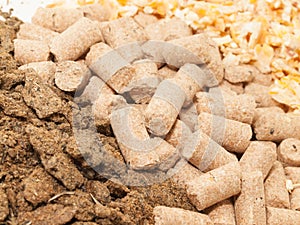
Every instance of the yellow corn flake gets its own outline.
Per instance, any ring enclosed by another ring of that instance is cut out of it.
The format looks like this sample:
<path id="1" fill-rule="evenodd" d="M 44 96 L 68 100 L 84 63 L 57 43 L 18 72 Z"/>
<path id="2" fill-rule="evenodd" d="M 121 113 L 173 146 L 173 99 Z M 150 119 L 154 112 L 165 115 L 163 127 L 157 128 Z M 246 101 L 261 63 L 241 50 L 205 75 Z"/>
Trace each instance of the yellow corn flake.
<path id="1" fill-rule="evenodd" d="M 261 44 L 257 45 L 256 45 L 254 49 L 254 53 L 256 60 L 257 61 L 253 64 L 263 73 L 267 73 L 271 72 L 270 64 L 271 64 L 274 54 L 274 49 L 270 46 L 266 44 L 260 45 Z"/>

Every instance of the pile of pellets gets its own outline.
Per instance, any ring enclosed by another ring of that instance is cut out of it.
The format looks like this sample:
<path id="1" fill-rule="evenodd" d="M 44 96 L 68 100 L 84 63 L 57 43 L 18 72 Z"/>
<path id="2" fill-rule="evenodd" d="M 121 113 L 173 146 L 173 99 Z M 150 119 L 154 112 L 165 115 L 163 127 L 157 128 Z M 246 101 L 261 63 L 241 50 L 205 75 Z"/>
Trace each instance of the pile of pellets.
<path id="1" fill-rule="evenodd" d="M 32 23 L 22 23 L 14 44 L 14 57 L 21 65 L 20 70 L 33 69 L 47 85 L 55 85 L 63 91 L 76 95 L 83 102 L 91 105 L 95 125 L 99 131 L 107 132 L 111 130 L 116 138 L 124 160 L 130 169 L 137 171 L 159 170 L 172 175 L 172 179 L 181 187 L 185 189 L 191 203 L 197 208 L 198 212 L 163 206 L 154 207 L 155 224 L 211 224 L 226 225 L 243 224 L 295 225 L 300 224 L 300 124 L 299 116 L 285 112 L 285 108 L 268 96 L 268 87 L 272 82 L 271 77 L 262 73 L 251 64 L 227 65 L 223 62 L 217 45 L 203 32 L 195 32 L 180 19 L 158 19 L 153 16 L 140 13 L 134 17 L 124 17 L 116 20 L 108 21 L 109 15 L 100 5 L 90 5 L 76 9 L 50 8 L 39 8 L 32 18 Z M 44 109 L 35 111 L 40 119 L 52 113 Z"/>

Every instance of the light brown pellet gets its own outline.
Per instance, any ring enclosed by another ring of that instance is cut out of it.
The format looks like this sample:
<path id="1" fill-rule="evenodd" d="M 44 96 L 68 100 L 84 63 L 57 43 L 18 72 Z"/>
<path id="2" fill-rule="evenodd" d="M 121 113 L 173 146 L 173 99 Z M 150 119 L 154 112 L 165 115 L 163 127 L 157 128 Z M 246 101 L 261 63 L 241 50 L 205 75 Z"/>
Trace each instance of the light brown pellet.
<path id="1" fill-rule="evenodd" d="M 55 75 L 55 83 L 58 88 L 64 91 L 69 92 L 73 92 L 77 90 L 79 91 L 83 89 L 87 84 L 91 76 L 91 72 L 90 71 L 84 63 L 77 62 L 73 61 L 65 61 L 57 64 Z"/>
<path id="2" fill-rule="evenodd" d="M 29 40 L 15 39 L 14 42 L 14 56 L 17 62 L 18 62 L 23 65 L 28 63 L 37 62 L 48 61 L 50 56 L 50 51 L 48 46 L 46 42 L 33 40 Z"/>
<path id="3" fill-rule="evenodd" d="M 222 166 L 231 162 L 236 162 L 237 160 L 236 156 L 232 154 L 227 151 L 213 140 L 210 138 L 200 129 L 195 132 L 186 140 L 185 144 L 181 150 L 180 150 L 183 157 L 187 160 L 192 164 L 204 172 L 212 170 Z"/>
<path id="4" fill-rule="evenodd" d="M 256 108 L 255 111 L 253 119 L 253 125 L 256 122 L 259 117 L 265 114 L 274 113 L 284 113 L 284 110 L 282 108 L 274 106 L 275 107 L 270 107 Z"/>
<path id="5" fill-rule="evenodd" d="M 235 213 L 233 204 L 231 200 L 230 199 L 226 199 L 204 210 L 204 211 L 209 217 L 212 221 L 214 225 L 236 225 L 235 218 Z"/>
<path id="6" fill-rule="evenodd" d="M 85 53 L 86 53 L 91 46 L 96 43 L 103 40 L 100 28 L 100 22 L 91 20 L 86 18 L 82 18 L 76 22 L 62 33 L 53 39 L 52 43 L 50 44 L 50 48 L 51 52 L 59 62 L 67 60 L 76 60 Z"/>
<path id="7" fill-rule="evenodd" d="M 261 171 L 264 179 L 266 178 L 271 168 L 276 160 L 277 155 L 276 154 L 276 144 L 272 142 L 256 141 L 252 141 L 240 160 L 240 162 L 241 168 L 243 172 Z"/>
<path id="8" fill-rule="evenodd" d="M 280 144 L 277 152 L 278 156 L 278 160 L 289 166 L 296 166 L 300 167 L 300 140 L 298 139 L 293 138 L 290 138 L 283 140 Z"/>
<path id="9" fill-rule="evenodd" d="M 171 129 L 180 111 L 185 100 L 185 94 L 183 90 L 171 79 L 166 79 L 160 83 L 154 95 L 151 99 L 145 111 L 145 119 L 147 128 L 149 129 L 151 133 L 160 136 L 166 135 Z"/>
<path id="10" fill-rule="evenodd" d="M 176 75 L 177 72 L 166 65 L 167 66 L 164 66 L 158 70 L 158 74 L 157 74 L 159 78 L 163 79 L 161 80 L 165 79 L 172 78 Z"/>
<path id="11" fill-rule="evenodd" d="M 155 223 L 155 225 L 175 225 L 173 224 L 180 225 L 213 225 L 212 221 L 210 219 L 207 215 L 200 213 L 182 209 L 180 208 L 172 208 L 164 206 L 156 206 L 153 211 Z"/>
<path id="12" fill-rule="evenodd" d="M 300 168 L 298 167 L 285 167 L 285 172 L 287 179 L 290 179 L 293 183 L 293 185 L 298 184 L 300 184 Z M 291 204 L 291 209 L 300 211 L 300 188 L 298 187 L 299 188 L 294 188 L 291 192 L 290 196 Z"/>
<path id="13" fill-rule="evenodd" d="M 300 116 L 298 115 L 286 114 L 274 112 L 269 112 L 271 113 L 266 113 L 262 115 L 258 118 L 254 124 L 254 133 L 256 134 L 256 138 L 259 140 L 272 141 L 281 141 L 288 138 L 293 138 L 300 139 Z"/>
<path id="14" fill-rule="evenodd" d="M 144 123 L 143 113 L 135 107 L 129 106 L 113 111 L 111 118 L 111 125 L 121 150 L 125 160 L 129 165 L 132 169 L 139 170 L 151 169 L 159 167 L 159 169 L 163 170 L 167 170 L 172 167 L 179 158 L 178 152 L 173 146 L 169 144 L 164 140 L 156 137 L 150 139 Z"/>
<path id="15" fill-rule="evenodd" d="M 109 20 L 111 16 L 111 9 L 108 7 L 104 5 L 104 6 L 100 4 L 95 3 L 97 4 L 85 5 L 78 8 L 77 9 L 82 12 L 83 12 L 84 17 L 85 17 L 92 20 L 96 20 L 100 22 Z"/>
<path id="16" fill-rule="evenodd" d="M 267 212 L 267 225 L 300 225 L 300 212 L 293 210 L 278 208 L 270 207 L 268 207 L 266 208 Z"/>
<path id="17" fill-rule="evenodd" d="M 286 187 L 286 179 L 284 169 L 282 165 L 279 161 L 275 161 L 265 181 L 264 186 L 265 188 L 266 206 L 276 207 L 279 208 L 290 208 L 290 204 L 289 195 L 288 191 Z"/>
<path id="18" fill-rule="evenodd" d="M 203 174 L 200 170 L 188 163 L 185 159 L 181 159 L 181 160 L 177 162 L 175 166 L 168 171 L 168 175 L 173 177 L 170 178 L 180 187 L 184 189 L 185 189 L 188 187 L 186 186 L 189 181 L 202 175 Z"/>
<path id="19" fill-rule="evenodd" d="M 271 95 L 269 93 L 269 88 L 270 87 L 255 83 L 249 83 L 245 88 L 245 93 L 253 96 L 254 97 L 257 104 L 257 107 L 265 107 L 280 106 L 280 103 L 279 103 L 272 99 Z"/>
<path id="20" fill-rule="evenodd" d="M 223 117 L 217 116 L 207 113 L 201 113 L 198 118 L 199 122 L 199 127 L 201 130 L 215 141 L 221 145 L 227 150 L 229 151 L 243 153 L 249 145 L 252 137 L 252 130 L 250 125 L 236 121 L 227 119 Z"/>
<path id="21" fill-rule="evenodd" d="M 192 132 L 193 132 L 199 129 L 198 120 L 198 115 L 197 110 L 195 104 L 191 104 L 190 106 L 181 109 L 181 110 L 179 114 L 179 118 L 189 127 Z"/>
<path id="22" fill-rule="evenodd" d="M 244 92 L 244 87 L 243 83 L 239 83 L 233 84 L 225 80 L 224 80 L 220 83 L 219 87 L 224 90 L 228 90 L 233 92 L 237 94 L 243 94 Z"/>
<path id="23" fill-rule="evenodd" d="M 167 19 L 163 19 L 156 22 L 150 24 L 145 27 L 145 31 L 150 39 L 153 40 L 160 40 L 167 41 L 184 37 L 192 35 L 192 31 L 190 27 L 183 21 L 181 19 L 177 18 L 173 17 L 175 18 Z"/>
<path id="24" fill-rule="evenodd" d="M 157 65 L 153 62 L 145 60 L 139 60 L 141 61 L 136 61 L 132 66 L 135 71 L 135 74 L 128 84 L 122 91 L 123 92 L 129 95 L 134 102 L 138 104 L 148 104 L 151 98 L 154 94 L 156 89 L 160 82 L 161 81 L 157 75 L 158 69 L 157 70 Z"/>
<path id="25" fill-rule="evenodd" d="M 30 40 L 44 41 L 45 42 L 49 45 L 55 37 L 59 35 L 59 33 L 53 31 L 35 24 L 27 23 L 25 23 L 20 25 L 20 29 L 17 34 L 17 38 L 19 39 Z"/>
<path id="26" fill-rule="evenodd" d="M 134 20 L 141 26 L 144 28 L 148 25 L 154 23 L 158 21 L 158 18 L 155 16 L 150 14 L 146 14 L 142 12 L 139 12 L 138 14 L 134 16 Z"/>
<path id="27" fill-rule="evenodd" d="M 43 8 L 39 7 L 36 11 L 32 18 L 32 23 L 46 28 L 57 32 L 62 32 L 65 30 L 77 21 L 83 17 L 83 12 L 80 11 L 76 9 L 68 8 L 60 8 L 62 7 L 54 8 Z"/>
<path id="28" fill-rule="evenodd" d="M 203 33 L 178 39 L 171 40 L 164 45 L 164 49 L 162 53 L 167 64 L 174 66 L 179 68 L 185 64 L 188 63 L 199 65 L 203 65 L 202 69 L 206 75 L 205 80 L 205 85 L 210 87 L 218 85 L 222 80 L 224 75 L 223 66 L 219 50 L 215 42 Z M 182 57 L 183 54 L 186 57 Z"/>
<path id="29" fill-rule="evenodd" d="M 255 171 L 251 172 L 242 172 L 242 185 L 241 192 L 238 196 L 235 202 L 235 207 L 236 219 L 237 225 L 252 225 L 254 224 L 265 225 L 266 223 L 265 197 L 264 192 L 263 177 L 261 171 Z"/>
<path id="30" fill-rule="evenodd" d="M 166 141 L 174 147 L 178 149 L 182 147 L 187 139 L 192 133 L 188 126 L 183 122 L 181 120 L 177 119 L 171 130 L 167 135 L 165 139 Z"/>
<path id="31" fill-rule="evenodd" d="M 24 65 L 18 68 L 19 70 L 32 69 L 38 74 L 38 75 L 45 83 L 53 85 L 53 82 L 56 69 L 56 64 L 51 61 L 45 61 L 43 62 L 34 62 L 27 64 Z"/>
<path id="32" fill-rule="evenodd" d="M 187 183 L 187 193 L 190 200 L 193 205 L 200 211 L 219 202 L 237 194 L 241 191 L 241 173 L 240 166 L 238 162 L 233 162 L 208 172 L 194 179 Z"/>
<path id="33" fill-rule="evenodd" d="M 196 95 L 196 105 L 198 113 L 207 112 L 218 116 L 222 116 L 228 119 L 234 120 L 245 123 L 251 124 L 255 113 L 256 104 L 254 98 L 250 95 L 243 94 L 239 95 L 233 95 L 221 94 L 221 92 L 218 94 L 209 93 L 205 92 L 198 92 Z"/>
<path id="34" fill-rule="evenodd" d="M 233 83 L 249 82 L 253 80 L 255 71 L 253 70 L 258 70 L 253 66 L 245 64 L 240 64 L 242 65 L 226 65 L 225 67 L 225 71 L 224 78 L 228 81 L 232 83 Z"/>

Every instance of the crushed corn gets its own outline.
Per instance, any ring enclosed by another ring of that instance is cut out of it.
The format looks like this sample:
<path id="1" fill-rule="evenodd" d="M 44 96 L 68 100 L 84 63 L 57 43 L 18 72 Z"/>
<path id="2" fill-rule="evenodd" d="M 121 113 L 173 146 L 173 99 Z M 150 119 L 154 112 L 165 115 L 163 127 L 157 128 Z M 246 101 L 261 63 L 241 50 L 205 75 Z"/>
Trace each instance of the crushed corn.
<path id="1" fill-rule="evenodd" d="M 132 16 L 140 12 L 156 15 L 161 18 L 177 17 L 182 19 L 195 30 L 204 30 L 217 42 L 223 55 L 225 62 L 233 64 L 248 63 L 255 65 L 261 72 L 270 74 L 274 79 L 274 83 L 270 88 L 270 93 L 275 100 L 281 103 L 288 105 L 292 111 L 300 111 L 300 2 L 297 0 L 210 0 L 203 1 L 191 0 L 111 0 L 107 1 L 103 0 L 59 0 L 48 6 L 51 7 L 60 6 L 66 4 L 84 5 L 93 3 L 108 4 L 112 7 L 113 11 L 112 19 L 124 16 Z"/>

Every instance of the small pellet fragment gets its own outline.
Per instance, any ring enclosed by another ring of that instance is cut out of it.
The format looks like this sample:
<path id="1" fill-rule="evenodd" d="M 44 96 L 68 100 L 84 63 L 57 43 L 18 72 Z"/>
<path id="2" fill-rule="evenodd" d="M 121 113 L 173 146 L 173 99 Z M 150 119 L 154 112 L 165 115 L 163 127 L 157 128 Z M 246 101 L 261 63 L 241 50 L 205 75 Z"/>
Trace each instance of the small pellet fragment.
<path id="1" fill-rule="evenodd" d="M 14 56 L 17 62 L 18 62 L 23 65 L 26 64 L 34 62 L 48 61 L 48 60 L 50 56 L 50 51 L 48 46 L 46 42 L 41 41 L 31 40 L 15 39 L 14 42 Z"/>
<path id="2" fill-rule="evenodd" d="M 177 84 L 173 79 L 166 79 L 160 83 L 154 95 L 151 99 L 145 111 L 145 117 L 146 125 L 150 132 L 158 136 L 162 136 L 167 134 L 171 129 L 181 109 L 186 98 L 185 93 Z"/>
<path id="3" fill-rule="evenodd" d="M 300 140 L 298 139 L 293 138 L 290 138 L 283 140 L 280 144 L 277 152 L 278 156 L 278 160 L 289 166 L 296 166 L 300 167 Z"/>
<path id="4" fill-rule="evenodd" d="M 300 213 L 299 211 L 286 209 L 270 207 L 266 207 L 267 215 L 267 225 L 300 225 Z"/>
<path id="5" fill-rule="evenodd" d="M 168 171 L 168 174 L 172 175 L 171 179 L 180 187 L 184 189 L 185 189 L 188 187 L 186 186 L 189 181 L 202 175 L 203 174 L 200 170 L 188 163 L 185 159 L 181 159 L 181 160 L 177 162 L 175 166 Z"/>
<path id="6" fill-rule="evenodd" d="M 237 225 L 252 225 L 254 224 L 265 225 L 266 223 L 265 196 L 264 192 L 263 177 L 261 171 L 255 171 L 251 172 L 242 172 L 242 179 L 241 192 L 238 196 L 235 202 L 235 209 L 236 219 Z"/>
<path id="7" fill-rule="evenodd" d="M 129 95 L 134 102 L 138 104 L 147 104 L 155 93 L 156 89 L 160 82 L 161 81 L 157 75 L 158 69 L 157 70 L 157 65 L 153 62 L 143 60 L 139 61 L 136 61 L 132 66 L 135 71 L 135 74 L 128 84 L 122 91 L 125 93 L 129 94 Z"/>
<path id="8" fill-rule="evenodd" d="M 272 99 L 271 95 L 269 93 L 269 88 L 270 87 L 255 83 L 249 83 L 245 88 L 245 93 L 253 96 L 254 97 L 257 104 L 257 107 L 265 107 L 280 106 L 280 103 L 279 103 Z"/>
<path id="9" fill-rule="evenodd" d="M 57 64 L 55 75 L 55 83 L 58 88 L 64 91 L 69 92 L 73 92 L 77 90 L 82 90 L 87 84 L 91 76 L 91 72 L 90 71 L 85 64 L 79 62 L 71 61 L 65 61 Z"/>
<path id="10" fill-rule="evenodd" d="M 92 20 L 96 20 L 100 22 L 109 20 L 111 16 L 111 10 L 110 8 L 106 6 L 102 6 L 101 4 L 97 4 L 97 3 L 95 4 L 85 5 L 78 8 L 77 9 L 82 12 L 83 12 L 83 16 L 87 18 Z"/>
<path id="11" fill-rule="evenodd" d="M 246 150 L 250 143 L 252 136 L 252 130 L 250 124 L 243 123 L 236 121 L 227 119 L 223 117 L 217 116 L 207 113 L 201 113 L 198 118 L 199 123 L 199 127 L 201 130 L 215 141 L 221 145 L 227 150 L 229 151 L 242 153 Z"/>
<path id="12" fill-rule="evenodd" d="M 166 65 L 167 66 L 164 66 L 158 70 L 157 76 L 163 80 L 164 79 L 173 78 L 176 74 L 178 72 L 172 69 Z"/>
<path id="13" fill-rule="evenodd" d="M 240 166 L 238 162 L 233 162 L 208 172 L 194 179 L 187 183 L 187 193 L 190 200 L 193 205 L 200 211 L 215 204 L 231 197 L 237 194 L 241 191 L 241 170 Z"/>
<path id="14" fill-rule="evenodd" d="M 273 112 L 269 112 L 271 113 L 266 113 L 260 116 L 256 121 L 253 126 L 254 128 L 254 132 L 256 136 L 257 140 L 271 141 L 275 141 L 277 142 L 281 141 L 285 139 L 292 138 L 300 139 L 300 116 L 295 114 L 289 114 Z"/>
<path id="15" fill-rule="evenodd" d="M 251 124 L 254 116 L 255 112 L 256 105 L 255 100 L 251 95 L 244 94 L 238 95 L 230 95 L 224 94 L 220 91 L 219 93 L 213 94 L 215 93 L 199 92 L 196 95 L 196 105 L 198 113 L 207 112 L 218 116 L 222 116 L 229 119 L 249 124 Z"/>
<path id="16" fill-rule="evenodd" d="M 298 167 L 285 167 L 285 172 L 287 179 L 289 179 L 292 181 L 293 185 L 300 184 L 300 168 Z M 294 188 L 291 192 L 290 197 L 291 205 L 291 209 L 300 211 L 300 188 L 298 187 L 299 188 Z"/>
<path id="17" fill-rule="evenodd" d="M 233 204 L 231 200 L 230 199 L 226 199 L 204 210 L 204 211 L 209 217 L 212 221 L 214 225 L 236 225 L 235 218 L 235 212 Z"/>
<path id="18" fill-rule="evenodd" d="M 236 162 L 237 160 L 236 156 L 232 154 L 227 151 L 213 140 L 210 138 L 203 132 L 199 129 L 191 135 L 188 138 L 185 142 L 185 144 L 182 149 L 180 149 L 182 156 L 192 164 L 201 170 L 201 171 L 206 172 L 215 169 L 231 162 Z"/>
<path id="19" fill-rule="evenodd" d="M 146 14 L 142 12 L 139 12 L 138 14 L 134 16 L 134 20 L 141 26 L 144 28 L 148 25 L 154 23 L 158 21 L 158 18 L 155 16 L 150 14 Z"/>
<path id="20" fill-rule="evenodd" d="M 156 206 L 153 211 L 155 223 L 155 225 L 175 225 L 173 224 L 180 225 L 213 225 L 213 223 L 207 215 L 200 213 L 182 209 L 180 208 L 172 208 L 164 206 Z"/>
<path id="21" fill-rule="evenodd" d="M 243 94 L 244 92 L 244 87 L 243 83 L 237 83 L 233 84 L 227 81 L 228 80 L 224 80 L 220 83 L 219 87 L 222 88 L 222 89 L 228 91 L 226 90 L 233 92 L 237 94 Z"/>
<path id="22" fill-rule="evenodd" d="M 82 18 L 79 20 L 59 35 L 55 37 L 50 45 L 50 49 L 51 53 L 55 56 L 56 60 L 59 62 L 67 60 L 76 60 L 85 53 L 86 53 L 91 46 L 96 43 L 103 40 L 100 28 L 100 22 L 91 20 L 87 18 Z"/>
<path id="23" fill-rule="evenodd" d="M 43 8 L 39 7 L 36 11 L 32 18 L 32 23 L 57 32 L 61 33 L 77 21 L 83 17 L 83 12 L 79 11 L 80 10 L 69 8 L 60 8 L 62 7 L 54 8 Z"/>
<path id="24" fill-rule="evenodd" d="M 200 34 L 194 35 L 172 40 L 168 42 L 164 45 L 164 49 L 162 53 L 165 60 L 167 64 L 180 68 L 182 66 L 187 63 L 202 65 L 201 67 L 206 75 L 205 78 L 205 85 L 210 87 L 218 85 L 222 80 L 224 75 L 223 66 L 220 53 L 217 44 L 210 38 L 206 34 L 202 33 Z M 182 57 L 183 54 L 186 57 Z"/>
<path id="25" fill-rule="evenodd" d="M 51 61 L 46 61 L 42 62 L 34 62 L 27 64 L 24 65 L 18 68 L 20 70 L 33 69 L 37 74 L 45 83 L 53 85 L 53 82 L 56 69 L 56 64 Z"/>
<path id="26" fill-rule="evenodd" d="M 253 119 L 253 125 L 256 122 L 259 117 L 265 114 L 274 113 L 284 113 L 284 110 L 282 108 L 274 106 L 275 107 L 270 107 L 256 108 L 255 111 Z"/>
<path id="27" fill-rule="evenodd" d="M 123 107 L 127 105 L 126 101 L 123 96 L 119 95 L 112 94 L 106 93 L 101 93 L 99 94 L 97 99 L 93 102 L 92 109 L 93 114 L 96 127 L 107 127 L 110 125 L 110 121 L 111 113 L 115 110 L 119 108 Z"/>
<path id="28" fill-rule="evenodd" d="M 144 117 L 141 111 L 136 107 L 129 106 L 113 111 L 111 118 L 111 125 L 121 150 L 124 158 L 127 163 L 132 169 L 139 170 L 145 170 L 149 169 L 158 168 L 162 170 L 167 170 L 173 166 L 178 161 L 179 157 L 177 150 L 171 145 L 164 140 L 158 137 L 150 138 L 145 126 Z"/>
<path id="29" fill-rule="evenodd" d="M 276 160 L 277 155 L 276 154 L 276 144 L 272 142 L 256 141 L 252 141 L 240 160 L 240 162 L 241 168 L 243 172 L 248 172 L 255 171 L 257 170 L 262 172 L 264 180 L 266 178 L 271 168 Z"/>
<path id="30" fill-rule="evenodd" d="M 181 120 L 177 119 L 171 130 L 167 135 L 165 139 L 166 141 L 174 147 L 178 149 L 182 147 L 186 141 L 187 139 L 192 133 L 188 126 L 183 122 Z"/>
<path id="31" fill-rule="evenodd" d="M 290 208 L 290 204 L 289 195 L 288 191 L 286 187 L 286 178 L 283 166 L 282 165 L 279 161 L 275 161 L 266 179 L 264 184 L 265 190 L 266 206 L 268 206 L 280 208 Z"/>
<path id="32" fill-rule="evenodd" d="M 272 78 L 273 80 L 272 76 L 269 75 L 271 74 L 267 74 L 261 73 L 258 69 L 257 72 L 254 73 L 254 80 L 253 78 L 252 82 L 255 83 L 266 86 L 271 86 L 273 83 Z"/>
<path id="33" fill-rule="evenodd" d="M 150 24 L 145 27 L 145 30 L 150 40 L 160 40 L 167 41 L 184 37 L 192 35 L 192 31 L 190 27 L 182 20 L 178 18 L 174 17 L 175 18 L 167 19 L 163 19 L 156 22 Z"/>
<path id="34" fill-rule="evenodd" d="M 245 64 L 241 65 L 226 65 L 225 67 L 225 71 L 224 78 L 228 81 L 232 83 L 234 83 L 249 82 L 253 80 L 255 71 L 253 70 L 258 70 L 253 66 Z"/>
<path id="35" fill-rule="evenodd" d="M 59 33 L 53 31 L 35 24 L 28 23 L 24 23 L 20 25 L 20 29 L 17 34 L 17 38 L 19 39 L 30 40 L 44 41 L 45 42 L 49 45 L 55 37 L 59 35 Z"/>

